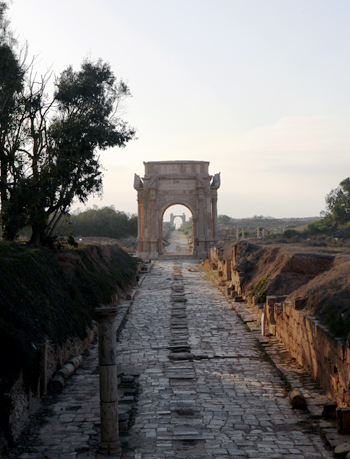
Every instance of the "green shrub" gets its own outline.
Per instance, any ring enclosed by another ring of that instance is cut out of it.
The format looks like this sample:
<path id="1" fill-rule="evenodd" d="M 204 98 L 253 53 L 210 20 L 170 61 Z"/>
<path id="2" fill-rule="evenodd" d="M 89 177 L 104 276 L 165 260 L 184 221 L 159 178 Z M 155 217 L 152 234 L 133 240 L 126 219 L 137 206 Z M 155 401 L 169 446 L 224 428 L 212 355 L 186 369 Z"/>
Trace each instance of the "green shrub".
<path id="1" fill-rule="evenodd" d="M 327 230 L 323 220 L 316 220 L 312 222 L 308 224 L 307 223 L 306 229 L 312 234 L 318 234 L 325 233 Z"/>
<path id="2" fill-rule="evenodd" d="M 296 230 L 292 229 L 288 229 L 284 231 L 283 236 L 284 237 L 288 239 L 289 239 L 293 237 L 297 237 L 299 234 Z"/>

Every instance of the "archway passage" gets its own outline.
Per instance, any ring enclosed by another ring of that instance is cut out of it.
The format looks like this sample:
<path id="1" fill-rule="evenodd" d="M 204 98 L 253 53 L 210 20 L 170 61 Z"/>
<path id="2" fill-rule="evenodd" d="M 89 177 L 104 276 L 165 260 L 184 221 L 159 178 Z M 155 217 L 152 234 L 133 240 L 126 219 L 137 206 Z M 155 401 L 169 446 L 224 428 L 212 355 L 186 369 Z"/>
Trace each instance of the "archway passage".
<path id="1" fill-rule="evenodd" d="M 135 173 L 134 180 L 134 187 L 137 191 L 138 209 L 138 236 L 137 243 L 138 247 L 137 254 L 142 259 L 156 259 L 163 254 L 162 231 L 162 221 L 165 210 L 175 204 L 183 205 L 189 209 L 193 217 L 193 255 L 200 257 L 207 257 L 209 244 L 217 242 L 217 191 L 220 186 L 220 174 L 209 175 L 209 162 L 203 161 L 161 161 L 157 162 L 144 162 L 145 174 L 142 178 Z"/>
<path id="2" fill-rule="evenodd" d="M 162 218 L 163 224 L 162 223 L 163 232 L 163 254 L 180 255 L 193 255 L 193 220 L 191 212 L 185 206 L 179 205 L 170 206 L 164 213 Z"/>

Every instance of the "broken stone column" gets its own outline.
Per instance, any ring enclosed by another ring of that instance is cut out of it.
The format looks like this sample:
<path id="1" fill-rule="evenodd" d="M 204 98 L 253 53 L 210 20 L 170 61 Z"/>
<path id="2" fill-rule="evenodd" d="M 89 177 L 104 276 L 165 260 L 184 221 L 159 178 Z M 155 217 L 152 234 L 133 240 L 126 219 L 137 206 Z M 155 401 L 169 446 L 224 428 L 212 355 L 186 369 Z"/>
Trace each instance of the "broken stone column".
<path id="1" fill-rule="evenodd" d="M 117 364 L 116 366 L 116 332 L 115 319 L 117 312 L 117 307 L 102 307 L 96 309 L 99 328 L 99 363 L 100 385 L 100 408 L 101 430 L 101 439 L 99 447 L 99 453 L 108 456 L 113 456 L 120 455 L 122 451 L 119 440 L 118 415 Z"/>
<path id="2" fill-rule="evenodd" d="M 324 408 L 322 413 L 322 417 L 323 416 L 328 419 L 336 419 L 336 413 L 337 403 L 333 401 L 332 401 L 324 404 Z"/>
<path id="3" fill-rule="evenodd" d="M 339 433 L 348 434 L 350 433 L 350 410 L 349 406 L 344 408 L 337 408 L 336 411 L 337 425 L 337 429 Z"/>

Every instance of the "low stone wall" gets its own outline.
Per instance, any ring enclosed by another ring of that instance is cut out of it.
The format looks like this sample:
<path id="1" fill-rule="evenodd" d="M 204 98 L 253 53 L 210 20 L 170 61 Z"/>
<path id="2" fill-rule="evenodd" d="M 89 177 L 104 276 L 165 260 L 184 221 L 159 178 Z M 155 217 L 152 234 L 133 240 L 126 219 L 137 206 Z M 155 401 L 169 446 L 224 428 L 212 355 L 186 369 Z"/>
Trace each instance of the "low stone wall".
<path id="1" fill-rule="evenodd" d="M 345 407 L 350 407 L 350 350 L 348 340 L 344 343 L 330 336 L 329 331 L 316 320 L 308 316 L 302 311 L 296 310 L 296 303 L 285 302 L 274 306 L 274 314 L 276 329 L 276 335 L 285 345 L 291 354 L 297 361 L 301 365 L 307 369 L 331 398 L 337 402 L 338 406 Z"/>
<path id="2" fill-rule="evenodd" d="M 335 401 L 339 407 L 350 407 L 350 344 L 348 340 L 344 343 L 330 335 L 329 330 L 318 321 L 301 310 L 304 302 L 300 298 L 293 302 L 284 301 L 285 297 L 268 296 L 266 304 L 259 304 L 256 297 L 249 296 L 247 300 L 250 307 L 254 308 L 255 313 L 259 314 L 262 324 L 262 334 L 269 335 L 275 335 L 286 347 L 294 359 L 302 366 L 309 371 L 313 378 L 317 380 L 328 396 Z"/>
<path id="3" fill-rule="evenodd" d="M 237 302 L 245 299 L 260 317 L 262 324 L 262 334 L 271 334 L 280 339 L 297 362 L 310 372 L 312 376 L 326 392 L 329 397 L 336 401 L 339 407 L 350 407 L 350 346 L 349 337 L 344 343 L 339 339 L 334 338 L 327 329 L 320 322 L 303 311 L 307 300 L 299 297 L 292 302 L 286 300 L 286 295 L 272 296 L 267 296 L 266 303 L 260 303 L 260 295 L 244 297 L 244 287 L 246 274 L 244 260 L 248 245 L 245 240 L 233 246 L 232 255 L 224 256 L 223 246 L 211 247 L 209 254 L 209 263 L 211 271 L 216 271 L 220 280 L 219 284 L 228 296 L 235 297 Z M 228 272 L 231 265 L 231 273 Z"/>
<path id="4" fill-rule="evenodd" d="M 83 340 L 76 338 L 72 340 L 68 340 L 61 346 L 55 346 L 47 340 L 41 347 L 42 354 L 41 369 L 41 373 L 36 393 L 34 393 L 31 389 L 27 389 L 24 383 L 22 373 L 13 385 L 10 394 L 11 411 L 9 417 L 9 422 L 10 434 L 14 440 L 17 438 L 29 416 L 39 407 L 42 397 L 46 392 L 48 383 L 52 377 L 53 373 L 71 357 L 83 353 L 90 345 L 94 338 L 97 331 L 96 323 L 94 321 L 93 328 L 87 331 L 87 337 Z"/>

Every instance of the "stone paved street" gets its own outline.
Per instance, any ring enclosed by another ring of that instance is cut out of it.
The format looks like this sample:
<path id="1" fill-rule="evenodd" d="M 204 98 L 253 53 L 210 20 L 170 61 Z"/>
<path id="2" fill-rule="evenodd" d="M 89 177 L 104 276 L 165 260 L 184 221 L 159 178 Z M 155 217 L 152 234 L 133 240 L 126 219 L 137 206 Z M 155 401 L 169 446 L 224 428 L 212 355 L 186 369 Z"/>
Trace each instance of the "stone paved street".
<path id="1" fill-rule="evenodd" d="M 138 295 L 125 328 L 121 333 L 119 349 L 119 369 L 125 372 L 139 372 L 140 391 L 137 415 L 128 440 L 132 452 L 125 455 L 131 458 L 214 458 L 223 457 L 286 458 L 295 459 L 325 457 L 332 457 L 331 453 L 326 450 L 319 436 L 303 433 L 299 420 L 290 407 L 279 377 L 271 363 L 264 358 L 253 335 L 247 330 L 223 296 L 194 264 L 183 261 L 164 261 L 156 263 Z M 185 302 L 181 302 L 181 292 L 182 285 Z M 179 352 L 173 352 L 177 345 Z"/>
<path id="2" fill-rule="evenodd" d="M 167 253 L 177 253 L 181 252 L 183 254 L 190 254 L 188 244 L 188 240 L 186 236 L 180 231 L 175 230 L 171 234 L 169 240 L 169 245 L 165 247 L 164 248 L 164 252 Z"/>
<path id="3" fill-rule="evenodd" d="M 133 411 L 133 424 L 128 433 L 122 436 L 123 458 L 145 459 L 190 458 L 279 458 L 297 459 L 333 457 L 317 432 L 308 432 L 300 415 L 292 410 L 277 371 L 260 348 L 257 341 L 222 294 L 199 268 L 195 260 L 175 257 L 171 260 L 156 261 L 137 293 L 118 337 L 118 371 L 136 376 L 139 386 L 138 400 Z M 15 456 L 24 459 L 55 459 L 60 458 L 89 459 L 100 457 L 96 452 L 99 435 L 99 416 L 97 354 L 95 345 L 54 405 L 48 407 L 29 435 L 29 443 Z"/>

